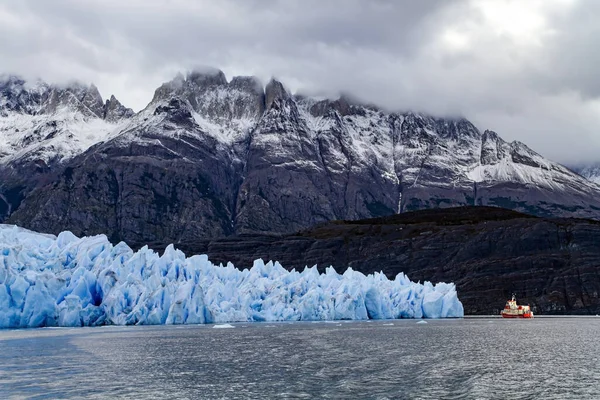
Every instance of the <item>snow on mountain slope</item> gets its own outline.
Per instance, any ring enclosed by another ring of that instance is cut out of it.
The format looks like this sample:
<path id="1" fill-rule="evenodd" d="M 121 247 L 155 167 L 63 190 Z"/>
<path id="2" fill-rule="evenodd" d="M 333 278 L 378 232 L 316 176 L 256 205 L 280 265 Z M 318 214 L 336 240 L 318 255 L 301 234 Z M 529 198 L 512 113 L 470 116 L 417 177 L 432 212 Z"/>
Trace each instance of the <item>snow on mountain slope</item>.
<path id="1" fill-rule="evenodd" d="M 276 97 L 286 91 L 282 86 L 273 91 L 272 99 L 268 99 L 259 81 L 252 77 L 234 77 L 229 83 L 220 70 L 205 72 L 193 72 L 184 77 L 180 75 L 158 88 L 152 101 L 133 121 L 125 122 L 133 114 L 113 97 L 104 104 L 96 87 L 77 84 L 64 88 L 54 87 L 41 82 L 29 83 L 12 76 L 0 77 L 0 162 L 9 162 L 23 157 L 36 158 L 46 161 L 69 159 L 96 144 L 121 134 L 132 139 L 127 133 L 160 124 L 162 120 L 156 117 L 162 112 L 174 113 L 174 99 L 182 102 L 175 107 L 191 115 L 196 135 L 208 135 L 225 146 L 248 140 Z M 464 181 L 477 182 L 515 182 L 545 186 L 549 188 L 564 189 L 555 178 L 562 174 L 577 180 L 569 170 L 540 156 L 521 143 L 506 143 L 494 132 L 486 131 L 483 135 L 466 120 L 437 119 L 419 114 L 388 114 L 374 108 L 351 103 L 343 97 L 336 101 L 287 96 L 282 105 L 282 114 L 271 127 L 261 126 L 261 132 L 270 131 L 273 136 L 255 135 L 252 139 L 256 142 L 268 140 L 280 141 L 285 136 L 294 141 L 305 132 L 306 138 L 321 140 L 337 135 L 344 142 L 328 162 L 347 165 L 350 157 L 353 168 L 376 166 L 384 178 L 410 186 L 418 185 L 424 169 L 435 169 L 428 177 L 443 185 Z"/>
<path id="2" fill-rule="evenodd" d="M 119 111 L 112 98 L 101 111 L 98 90 L 91 86 L 60 90 L 34 84 L 37 89 L 17 90 L 14 82 L 1 90 L 5 115 L 27 115 L 29 125 L 7 122 L 1 149 L 5 159 L 33 157 L 62 159 L 65 170 L 56 183 L 40 178 L 41 186 L 23 201 L 20 186 L 0 188 L 9 204 L 3 205 L 0 196 L 0 215 L 10 214 L 10 221 L 34 229 L 73 230 L 78 234 L 109 233 L 111 238 L 138 244 L 150 241 L 167 241 L 258 232 L 294 232 L 325 221 L 341 219 L 351 220 L 383 216 L 417 209 L 471 205 L 492 205 L 543 216 L 600 218 L 600 187 L 568 169 L 546 159 L 519 142 L 508 143 L 493 131 L 481 131 L 465 118 L 439 118 L 413 112 L 393 113 L 343 97 L 334 101 L 291 95 L 280 81 L 272 80 L 263 88 L 253 77 L 235 77 L 228 81 L 220 70 L 183 74 L 160 86 L 146 108 L 132 117 L 108 119 L 108 110 Z M 51 135 L 46 128 L 61 125 L 53 119 L 27 141 L 43 121 L 34 118 L 59 115 L 64 108 L 78 117 L 63 118 L 78 129 L 64 129 Z"/>
<path id="3" fill-rule="evenodd" d="M 316 162 L 317 152 L 314 141 L 314 135 L 307 126 L 305 121 L 301 118 L 298 106 L 291 95 L 287 91 L 279 81 L 271 80 L 265 88 L 266 104 L 266 111 L 252 135 L 250 146 L 256 152 L 260 152 L 267 156 L 269 163 L 277 165 L 285 164 L 290 165 L 300 164 L 316 169 L 321 169 L 320 165 Z"/>
<path id="4" fill-rule="evenodd" d="M 4 164 L 20 160 L 33 160 L 42 161 L 47 164 L 69 159 L 83 152 L 93 145 L 107 139 L 111 133 L 120 129 L 124 120 L 132 116 L 133 112 L 120 104 L 113 96 L 104 103 L 95 85 L 87 86 L 76 83 L 64 87 L 52 86 L 39 81 L 31 84 L 15 76 L 5 76 L 0 78 L 0 163 Z"/>
<path id="5" fill-rule="evenodd" d="M 600 163 L 590 163 L 592 164 L 574 166 L 572 169 L 579 174 L 590 181 L 600 185 Z"/>
<path id="6" fill-rule="evenodd" d="M 305 99 L 300 99 L 299 104 L 304 107 L 302 114 L 308 125 L 317 135 L 330 135 L 332 129 L 341 129 L 348 138 L 348 145 L 352 151 L 354 161 L 366 166 L 378 165 L 384 175 L 395 181 L 395 175 L 399 175 L 407 186 L 419 184 L 419 176 L 424 167 L 436 168 L 440 172 L 439 177 L 442 184 L 451 183 L 461 179 L 472 182 L 495 181 L 545 185 L 555 187 L 552 177 L 558 174 L 571 174 L 567 169 L 545 159 L 519 142 L 506 143 L 493 132 L 487 131 L 482 135 L 471 123 L 465 120 L 441 120 L 417 114 L 387 114 L 367 107 L 345 104 L 345 111 L 336 110 L 330 114 L 321 115 L 316 111 L 310 112 L 307 108 L 314 110 L 323 103 L 311 103 Z M 345 102 L 343 98 L 336 102 Z M 339 107 L 334 101 L 333 107 Z M 340 153 L 339 158 L 346 157 Z"/>
<path id="7" fill-rule="evenodd" d="M 480 183 L 487 185 L 510 184 L 520 184 L 557 192 L 573 192 L 583 196 L 592 196 L 598 189 L 568 169 L 544 158 L 519 142 L 507 143 L 494 132 L 486 131 L 482 134 L 475 126 L 465 119 L 441 119 L 413 113 L 399 114 L 387 114 L 374 108 L 349 103 L 345 98 L 334 101 L 315 102 L 305 98 L 299 98 L 298 102 L 307 126 L 316 132 L 316 137 L 338 137 L 338 142 L 346 149 L 331 153 L 334 159 L 328 166 L 351 164 L 352 169 L 376 169 L 380 175 L 389 179 L 402 187 L 399 191 L 396 213 L 412 207 L 423 208 L 418 199 L 411 204 L 406 195 L 424 190 L 427 196 L 439 188 L 447 192 L 439 200 L 449 205 L 487 203 L 487 199 L 477 199 L 475 186 Z M 473 191 L 471 195 L 452 199 L 447 196 L 450 191 L 458 192 Z M 584 201 L 576 201 L 578 207 L 586 205 Z M 337 147 L 329 144 L 328 148 Z"/>
<path id="8" fill-rule="evenodd" d="M 114 247 L 104 235 L 78 238 L 68 231 L 56 236 L 40 234 L 4 224 L 0 228 L 0 257 L 3 266 L 0 270 L 0 328 L 17 328 L 55 326 L 190 324 L 259 321 L 354 320 L 377 319 L 463 317 L 464 311 L 453 284 L 413 283 L 402 272 L 390 281 L 381 272 L 366 276 L 349 268 L 341 276 L 331 267 L 323 274 L 319 274 L 316 267 L 289 272 L 276 262 L 255 261 L 253 267 L 242 271 L 229 264 L 225 267 L 212 264 L 205 255 L 188 257 L 170 245 L 161 256 L 145 247 L 134 253 L 123 241 Z"/>
<path id="9" fill-rule="evenodd" d="M 246 139 L 251 131 L 256 125 L 264 110 L 264 91 L 261 83 L 255 77 L 234 77 L 229 83 L 221 71 L 215 71 L 211 73 L 202 73 L 194 72 L 190 73 L 184 78 L 181 74 L 171 81 L 164 84 L 156 90 L 154 97 L 150 104 L 146 107 L 146 111 L 155 112 L 157 108 L 164 107 L 174 99 L 178 99 L 188 107 L 197 126 L 202 132 L 226 144 L 230 144 Z"/>
<path id="10" fill-rule="evenodd" d="M 495 181 L 514 182 L 543 186 L 553 190 L 565 190 L 567 182 L 579 183 L 586 186 L 586 182 L 566 168 L 544 158 L 520 142 L 506 143 L 495 132 L 485 131 L 482 140 L 482 155 L 479 163 L 468 170 L 467 176 L 475 182 Z M 559 178 L 562 176 L 568 177 L 569 181 Z"/>
<path id="11" fill-rule="evenodd" d="M 120 129 L 120 124 L 97 118 L 87 118 L 80 114 L 66 108 L 62 108 L 50 115 L 43 114 L 39 115 L 18 114 L 14 113 L 0 118 L 0 162 L 5 163 L 24 158 L 42 160 L 47 163 L 69 159 L 83 152 L 93 145 L 107 139 L 111 133 Z"/>
<path id="12" fill-rule="evenodd" d="M 303 112 L 301 113 L 308 125 L 312 127 L 313 136 L 324 141 L 328 137 L 336 134 L 345 140 L 344 146 L 346 151 L 351 151 L 352 155 L 338 154 L 345 162 L 349 156 L 356 165 L 353 167 L 358 168 L 359 164 L 364 165 L 377 166 L 385 176 L 394 180 L 393 138 L 390 134 L 390 128 L 389 117 L 381 111 L 366 107 L 358 107 L 350 105 L 344 97 L 335 101 L 325 100 L 312 105 L 308 109 L 306 102 L 298 102 Z"/>

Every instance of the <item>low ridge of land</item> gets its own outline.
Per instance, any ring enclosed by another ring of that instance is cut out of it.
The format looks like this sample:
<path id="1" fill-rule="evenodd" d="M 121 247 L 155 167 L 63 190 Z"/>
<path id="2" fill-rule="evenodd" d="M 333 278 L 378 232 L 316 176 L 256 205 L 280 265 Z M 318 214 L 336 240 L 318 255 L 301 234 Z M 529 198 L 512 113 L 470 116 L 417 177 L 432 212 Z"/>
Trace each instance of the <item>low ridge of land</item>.
<path id="1" fill-rule="evenodd" d="M 355 221 L 333 221 L 290 235 L 249 235 L 176 244 L 187 254 L 207 254 L 214 263 L 232 261 L 239 268 L 250 267 L 254 259 L 277 260 L 287 269 L 300 269 L 317 264 L 321 271 L 332 264 L 339 273 L 349 267 L 364 273 L 382 271 L 390 278 L 402 271 L 413 281 L 455 282 L 466 314 L 497 314 L 512 293 L 516 294 L 520 303 L 529 304 L 537 314 L 600 314 L 600 223 L 591 220 L 539 218 L 495 207 L 459 207 L 454 208 L 424 210 L 380 218 Z M 152 246 L 160 249 L 162 245 Z"/>

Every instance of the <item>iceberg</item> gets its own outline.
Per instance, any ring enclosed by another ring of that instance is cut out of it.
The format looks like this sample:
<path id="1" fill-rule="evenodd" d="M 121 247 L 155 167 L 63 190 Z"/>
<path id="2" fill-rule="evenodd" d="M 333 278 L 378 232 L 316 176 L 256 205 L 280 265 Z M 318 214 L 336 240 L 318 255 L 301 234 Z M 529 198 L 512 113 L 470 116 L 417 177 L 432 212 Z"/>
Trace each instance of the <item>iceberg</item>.
<path id="1" fill-rule="evenodd" d="M 234 328 L 234 326 L 230 324 L 216 324 L 218 325 L 214 325 L 213 328 L 218 329 L 223 329 Z"/>
<path id="2" fill-rule="evenodd" d="M 14 226 L 0 224 L 0 328 L 16 328 L 58 326 L 65 327 L 111 325 L 193 324 L 263 321 L 303 321 L 462 317 L 464 313 L 454 283 L 423 284 L 412 282 L 401 272 L 391 281 L 383 273 L 363 274 L 350 268 L 340 275 L 331 266 L 320 274 L 316 267 L 288 271 L 277 262 L 255 261 L 250 269 L 237 269 L 230 262 L 225 266 L 212 264 L 206 255 L 187 256 L 170 244 L 161 256 L 147 247 L 134 251 L 123 242 L 113 246 L 104 235 L 79 238 L 67 231 L 56 236 L 37 233 Z"/>

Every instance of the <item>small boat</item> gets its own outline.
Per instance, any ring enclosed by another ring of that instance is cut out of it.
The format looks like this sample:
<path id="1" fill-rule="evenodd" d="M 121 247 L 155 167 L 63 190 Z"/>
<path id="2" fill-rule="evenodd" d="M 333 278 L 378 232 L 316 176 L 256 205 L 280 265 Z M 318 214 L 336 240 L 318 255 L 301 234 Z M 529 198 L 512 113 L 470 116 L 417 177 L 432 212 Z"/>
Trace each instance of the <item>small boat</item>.
<path id="1" fill-rule="evenodd" d="M 504 308 L 501 312 L 501 316 L 504 318 L 533 318 L 533 313 L 531 310 L 529 305 L 517 305 L 517 303 L 514 294 L 511 300 L 508 300 Z"/>

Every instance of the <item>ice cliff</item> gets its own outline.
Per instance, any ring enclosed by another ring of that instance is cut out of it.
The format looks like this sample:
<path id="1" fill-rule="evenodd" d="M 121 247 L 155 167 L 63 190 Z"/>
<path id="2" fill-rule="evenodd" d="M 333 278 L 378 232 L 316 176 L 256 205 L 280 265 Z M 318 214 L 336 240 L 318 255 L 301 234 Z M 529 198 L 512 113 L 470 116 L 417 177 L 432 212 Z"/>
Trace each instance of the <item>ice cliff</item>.
<path id="1" fill-rule="evenodd" d="M 36 233 L 13 226 L 0 225 L 0 328 L 59 326 L 75 326 L 151 324 L 195 324 L 243 321 L 357 320 L 362 319 L 425 318 L 463 317 L 463 307 L 457 296 L 454 284 L 413 283 L 401 272 L 393 281 L 378 273 L 366 276 L 349 268 L 341 276 L 331 267 L 320 275 L 316 267 L 306 268 L 301 272 L 285 270 L 279 263 L 256 261 L 251 269 L 239 270 L 232 265 L 218 266 L 211 263 L 206 255 L 187 257 L 170 245 L 161 256 L 146 247 L 134 252 L 124 242 L 113 246 L 104 235 L 78 238 L 68 231 L 55 236 Z"/>

